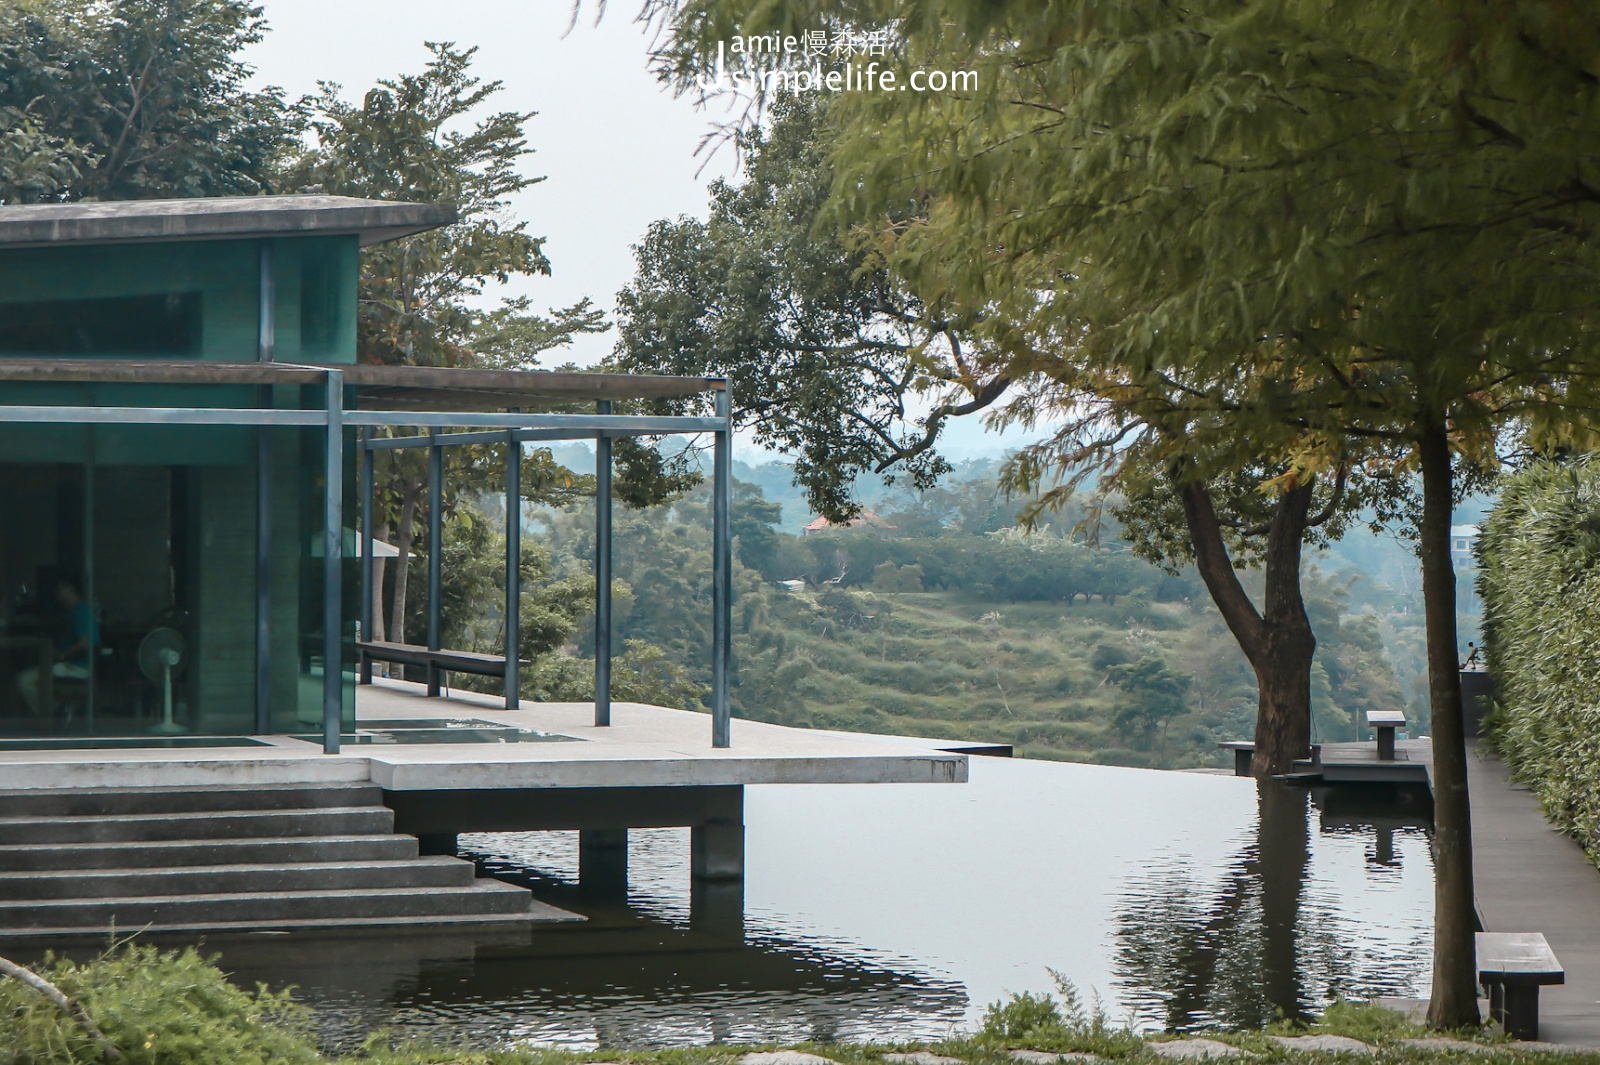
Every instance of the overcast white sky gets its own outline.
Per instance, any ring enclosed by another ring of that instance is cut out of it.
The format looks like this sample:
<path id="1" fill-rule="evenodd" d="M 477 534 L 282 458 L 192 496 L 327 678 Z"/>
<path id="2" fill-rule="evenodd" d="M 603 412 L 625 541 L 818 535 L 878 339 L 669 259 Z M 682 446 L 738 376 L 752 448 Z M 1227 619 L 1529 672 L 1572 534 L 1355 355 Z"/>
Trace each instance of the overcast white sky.
<path id="1" fill-rule="evenodd" d="M 337 81 L 350 99 L 358 99 L 377 79 L 420 70 L 426 61 L 425 41 L 447 41 L 480 48 L 476 67 L 484 79 L 505 82 L 495 108 L 538 112 L 526 130 L 536 154 L 525 160 L 524 172 L 547 177 L 517 198 L 512 208 L 546 244 L 554 275 L 514 286 L 543 307 L 565 306 L 588 295 L 609 311 L 616 293 L 632 276 L 631 248 L 652 221 L 681 214 L 705 214 L 707 181 L 732 169 L 732 152 L 719 152 L 697 177 L 706 156 L 694 154 L 710 121 L 690 103 L 663 91 L 646 69 L 647 37 L 635 21 L 633 0 L 616 0 L 597 27 L 592 0 L 569 34 L 571 6 L 563 0 L 263 0 L 271 31 L 245 58 L 257 68 L 259 82 L 283 86 L 293 96 L 314 91 L 318 80 Z M 573 358 L 587 363 L 609 352 L 611 337 L 583 339 Z"/>
<path id="2" fill-rule="evenodd" d="M 358 99 L 377 79 L 420 70 L 426 61 L 425 41 L 448 41 L 480 48 L 475 68 L 484 79 L 505 82 L 495 109 L 539 112 L 526 129 L 535 154 L 525 161 L 525 172 L 547 177 L 515 199 L 513 212 L 546 240 L 554 275 L 509 286 L 508 293 L 529 295 L 540 309 L 569 305 L 588 295 L 610 314 L 616 294 L 634 273 L 631 248 L 654 220 L 688 214 L 704 217 L 709 180 L 733 175 L 733 153 L 726 148 L 708 158 L 696 152 L 714 117 L 663 90 L 647 70 L 648 38 L 636 22 L 637 0 L 611 0 L 607 14 L 596 25 L 594 0 L 586 0 L 577 24 L 568 32 L 573 8 L 564 0 L 261 0 L 271 31 L 245 58 L 258 69 L 257 82 L 282 86 L 293 96 L 314 92 L 319 79 L 340 83 L 349 99 Z M 1004 443 L 972 423 L 951 426 L 948 451 L 953 456 L 992 454 Z M 570 354 L 552 353 L 552 361 L 592 362 L 609 352 L 613 339 L 608 336 L 581 339 Z"/>

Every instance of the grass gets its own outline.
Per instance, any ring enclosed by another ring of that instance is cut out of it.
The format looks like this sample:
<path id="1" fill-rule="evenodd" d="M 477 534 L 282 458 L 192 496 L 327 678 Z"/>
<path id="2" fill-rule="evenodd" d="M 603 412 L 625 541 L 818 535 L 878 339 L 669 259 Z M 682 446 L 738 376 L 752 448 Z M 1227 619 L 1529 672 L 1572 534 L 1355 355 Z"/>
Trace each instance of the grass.
<path id="1" fill-rule="evenodd" d="M 534 1047 L 474 1050 L 448 1044 L 411 1041 L 396 1044 L 379 1032 L 354 1054 L 333 1058 L 320 1051 L 313 1040 L 310 1013 L 287 995 L 240 989 L 195 949 L 169 951 L 124 943 L 87 962 L 50 958 L 39 971 L 79 1003 L 117 1049 L 118 1057 L 108 1058 L 80 1026 L 43 997 L 15 980 L 0 980 L 0 1061 L 9 1065 L 76 1065 L 115 1059 L 135 1065 L 499 1065 L 584 1065 L 595 1061 L 637 1065 L 733 1065 L 741 1054 L 754 1050 L 795 1049 L 823 1056 L 843 1065 L 880 1065 L 886 1052 L 924 1049 L 976 1065 L 1014 1065 L 1006 1053 L 1013 1048 L 1086 1052 L 1108 1060 L 1156 1062 L 1148 1040 L 1110 1022 L 1097 1004 L 1084 1005 L 1070 983 L 1058 977 L 1058 996 L 1023 994 L 991 1005 L 979 1030 L 929 1044 L 802 1044 L 786 1047 L 725 1045 L 645 1051 L 609 1048 L 587 1054 Z M 1309 1030 L 1349 1036 L 1377 1046 L 1379 1062 L 1459 1060 L 1498 1065 L 1551 1056 L 1476 1033 L 1452 1033 L 1477 1043 L 1473 1052 L 1408 1048 L 1401 1039 L 1427 1034 L 1398 1014 L 1373 1006 L 1336 1003 Z M 1218 1032 L 1205 1035 L 1248 1050 L 1261 1062 L 1353 1060 L 1334 1055 L 1289 1051 L 1268 1037 L 1294 1031 L 1283 1024 L 1263 1032 Z M 1600 1063 L 1600 1050 L 1560 1055 L 1562 1061 Z"/>

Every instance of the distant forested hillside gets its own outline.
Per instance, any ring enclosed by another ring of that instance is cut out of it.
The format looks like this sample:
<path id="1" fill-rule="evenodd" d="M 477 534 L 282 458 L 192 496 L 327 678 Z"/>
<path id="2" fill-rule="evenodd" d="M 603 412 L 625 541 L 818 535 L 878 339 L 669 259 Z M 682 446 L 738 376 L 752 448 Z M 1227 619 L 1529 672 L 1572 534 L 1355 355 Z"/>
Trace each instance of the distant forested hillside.
<path id="1" fill-rule="evenodd" d="M 965 467 L 942 488 L 918 494 L 891 488 L 866 501 L 880 523 L 797 535 L 809 515 L 786 513 L 798 501 L 784 489 L 782 466 L 741 468 L 733 514 L 736 539 L 733 700 L 736 716 L 797 726 L 1013 743 L 1028 756 L 1168 767 L 1221 765 L 1215 742 L 1252 735 L 1256 699 L 1252 674 L 1195 575 L 1165 573 L 1132 555 L 1116 529 L 1090 511 L 1062 513 L 1055 523 L 1028 536 L 1015 526 L 1016 506 L 997 494 L 990 470 Z M 710 622 L 710 499 L 703 487 L 667 507 L 616 511 L 616 696 L 693 707 L 708 689 Z M 1314 559 L 1306 590 L 1320 645 L 1312 682 L 1316 739 L 1353 739 L 1356 720 L 1365 709 L 1417 704 L 1422 640 L 1414 586 L 1392 583 L 1416 566 L 1404 545 L 1368 536 Z M 592 691 L 592 508 L 532 509 L 525 515 L 524 653 L 536 662 L 525 681 L 529 698 L 589 698 Z M 499 641 L 500 516 L 488 500 L 483 514 L 447 524 L 447 643 L 492 651 Z M 770 484 L 784 504 L 765 497 Z"/>

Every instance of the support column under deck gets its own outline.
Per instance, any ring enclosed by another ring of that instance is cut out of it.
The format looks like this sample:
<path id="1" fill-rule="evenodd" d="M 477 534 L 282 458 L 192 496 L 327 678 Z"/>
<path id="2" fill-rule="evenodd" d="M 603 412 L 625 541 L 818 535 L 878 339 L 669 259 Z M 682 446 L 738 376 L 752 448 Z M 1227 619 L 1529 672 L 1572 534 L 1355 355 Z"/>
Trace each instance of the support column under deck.
<path id="1" fill-rule="evenodd" d="M 628 851 L 627 828 L 615 829 L 583 829 L 579 831 L 579 877 L 580 889 L 586 896 L 620 899 L 626 899 L 628 882 Z"/>
<path id="2" fill-rule="evenodd" d="M 714 802 L 708 804 L 708 820 L 691 826 L 691 924 L 696 930 L 722 937 L 742 939 L 744 930 L 745 836 L 743 820 L 743 788 L 717 789 Z"/>

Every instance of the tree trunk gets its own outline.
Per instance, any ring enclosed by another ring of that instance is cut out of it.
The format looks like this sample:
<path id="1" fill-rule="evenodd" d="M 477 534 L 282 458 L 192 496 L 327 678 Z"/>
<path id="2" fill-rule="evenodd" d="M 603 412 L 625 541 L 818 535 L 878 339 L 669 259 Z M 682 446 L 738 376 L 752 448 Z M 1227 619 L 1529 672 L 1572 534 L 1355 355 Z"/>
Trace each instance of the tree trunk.
<path id="1" fill-rule="evenodd" d="M 1428 1012 L 1429 1024 L 1442 1029 L 1476 1026 L 1480 1021 L 1477 1003 L 1473 866 L 1465 739 L 1460 697 L 1454 572 L 1450 554 L 1450 529 L 1453 507 L 1453 485 L 1447 429 L 1442 418 L 1425 420 L 1419 443 L 1423 504 L 1419 541 L 1425 613 L 1434 776 L 1435 931 L 1432 997 Z"/>
<path id="2" fill-rule="evenodd" d="M 1203 484 L 1181 484 L 1179 490 L 1198 570 L 1222 616 L 1251 665 L 1258 683 L 1258 709 L 1252 770 L 1258 778 L 1289 772 L 1295 759 L 1309 756 L 1310 730 L 1310 676 L 1317 642 L 1304 607 L 1300 584 L 1301 553 L 1313 491 L 1310 480 L 1282 494 L 1269 523 L 1264 563 L 1265 575 L 1264 611 L 1259 613 L 1240 583 L 1227 550 L 1213 504 Z"/>
<path id="3" fill-rule="evenodd" d="M 396 543 L 397 553 L 389 631 L 391 642 L 406 643 L 406 623 L 408 566 L 414 535 L 414 524 L 421 493 L 421 486 L 415 482 L 403 481 L 398 485 L 402 496 L 401 512 L 396 531 Z"/>

